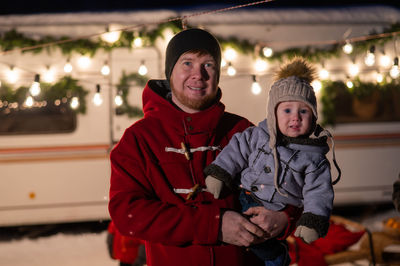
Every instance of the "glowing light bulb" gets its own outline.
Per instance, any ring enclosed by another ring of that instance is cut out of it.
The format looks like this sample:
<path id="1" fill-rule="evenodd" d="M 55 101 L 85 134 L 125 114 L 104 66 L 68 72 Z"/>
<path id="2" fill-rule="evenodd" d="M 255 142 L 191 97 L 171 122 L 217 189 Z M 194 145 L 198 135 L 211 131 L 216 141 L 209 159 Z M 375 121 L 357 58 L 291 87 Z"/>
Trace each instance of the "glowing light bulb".
<path id="1" fill-rule="evenodd" d="M 100 94 L 101 93 L 95 93 L 94 97 L 93 98 L 93 103 L 97 106 L 101 105 L 103 102 L 103 100 Z"/>
<path id="2" fill-rule="evenodd" d="M 400 74 L 399 67 L 399 60 L 397 56 L 396 58 L 395 56 L 394 61 L 392 68 L 391 67 L 389 74 L 390 72 L 390 75 L 393 79 L 398 78 Z"/>
<path id="3" fill-rule="evenodd" d="M 106 42 L 111 44 L 119 40 L 121 33 L 121 31 L 117 30 L 107 30 L 107 32 L 102 34 L 101 37 L 102 40 Z"/>
<path id="4" fill-rule="evenodd" d="M 97 84 L 96 87 L 96 92 L 93 98 L 93 102 L 96 106 L 100 106 L 103 102 L 102 95 L 101 97 L 100 91 L 101 89 L 99 84 Z"/>
<path id="5" fill-rule="evenodd" d="M 55 73 L 53 69 L 47 68 L 47 69 L 43 76 L 44 81 L 48 83 L 51 83 L 55 81 Z"/>
<path id="6" fill-rule="evenodd" d="M 264 47 L 262 51 L 263 51 L 263 55 L 266 57 L 271 57 L 273 55 L 273 51 L 272 48 L 268 47 Z"/>
<path id="7" fill-rule="evenodd" d="M 229 62 L 227 70 L 227 74 L 230 76 L 232 76 L 236 75 L 236 69 L 232 66 L 233 65 Z"/>
<path id="8" fill-rule="evenodd" d="M 110 68 L 107 62 L 107 60 L 102 67 L 101 70 L 101 74 L 105 76 L 108 76 L 110 73 Z"/>
<path id="9" fill-rule="evenodd" d="M 391 60 L 389 56 L 385 54 L 383 54 L 380 58 L 379 62 L 382 67 L 389 67 L 390 63 L 391 63 Z"/>
<path id="10" fill-rule="evenodd" d="M 40 75 L 38 74 L 36 74 L 34 80 L 34 81 L 31 86 L 29 90 L 29 91 L 32 96 L 36 96 L 39 95 L 41 90 L 40 85 Z"/>
<path id="11" fill-rule="evenodd" d="M 91 60 L 89 56 L 83 55 L 78 59 L 78 64 L 80 68 L 85 69 L 86 69 L 90 66 L 91 62 Z"/>
<path id="12" fill-rule="evenodd" d="M 375 63 L 375 57 L 374 53 L 369 52 L 368 51 L 364 60 L 364 63 L 368 66 L 373 66 Z"/>
<path id="13" fill-rule="evenodd" d="M 226 60 L 222 58 L 221 61 L 221 67 L 225 67 L 227 64 Z"/>
<path id="14" fill-rule="evenodd" d="M 254 74 L 252 77 L 253 81 L 252 83 L 251 90 L 254 95 L 257 95 L 261 93 L 262 89 L 259 83 L 257 82 L 256 77 Z"/>
<path id="15" fill-rule="evenodd" d="M 320 94 L 318 93 L 320 92 L 322 88 L 322 84 L 321 81 L 317 80 L 314 80 L 311 84 L 311 85 L 313 88 L 316 94 Z"/>
<path id="16" fill-rule="evenodd" d="M 266 61 L 261 59 L 257 59 L 254 65 L 255 70 L 258 72 L 262 72 L 266 70 L 268 66 L 267 62 Z"/>
<path id="17" fill-rule="evenodd" d="M 34 103 L 34 100 L 32 96 L 28 96 L 27 99 L 26 99 L 24 104 L 26 105 L 24 106 L 31 107 L 32 107 Z"/>
<path id="18" fill-rule="evenodd" d="M 34 96 L 36 96 L 40 94 L 41 89 L 39 83 L 35 82 L 33 82 L 29 90 L 31 95 Z"/>
<path id="19" fill-rule="evenodd" d="M 134 39 L 132 43 L 132 46 L 135 47 L 139 48 L 143 46 L 143 39 L 141 37 L 138 37 L 134 38 Z"/>
<path id="20" fill-rule="evenodd" d="M 393 79 L 398 78 L 400 74 L 399 67 L 397 65 L 393 65 L 391 69 L 390 70 L 390 75 Z"/>
<path id="21" fill-rule="evenodd" d="M 63 68 L 65 73 L 71 73 L 73 69 L 72 64 L 68 61 L 67 61 Z"/>
<path id="22" fill-rule="evenodd" d="M 371 66 L 375 64 L 375 46 L 371 46 L 369 50 L 368 50 L 365 58 L 364 61 L 367 66 Z"/>
<path id="23" fill-rule="evenodd" d="M 351 64 L 349 68 L 349 73 L 351 77 L 357 76 L 359 73 L 359 68 L 357 64 Z"/>
<path id="24" fill-rule="evenodd" d="M 346 43 L 342 48 L 344 53 L 347 54 L 351 54 L 353 51 L 353 47 L 351 43 L 350 42 L 346 42 Z"/>
<path id="25" fill-rule="evenodd" d="M 353 88 L 354 85 L 352 81 L 348 80 L 346 83 L 346 85 L 349 89 Z"/>
<path id="26" fill-rule="evenodd" d="M 117 106 L 121 106 L 123 104 L 123 100 L 121 95 L 117 94 L 114 99 L 114 101 L 116 105 Z"/>
<path id="27" fill-rule="evenodd" d="M 78 108 L 80 103 L 79 102 L 79 98 L 75 96 L 76 97 L 72 97 L 70 105 L 72 109 L 76 109 Z"/>
<path id="28" fill-rule="evenodd" d="M 376 80 L 379 84 L 380 83 L 382 82 L 384 78 L 382 74 L 381 73 L 377 73 L 376 76 Z"/>
<path id="29" fill-rule="evenodd" d="M 144 63 L 144 61 L 142 61 L 140 66 L 138 70 L 138 73 L 143 76 L 147 74 L 148 70 Z"/>
<path id="30" fill-rule="evenodd" d="M 163 37 L 165 44 L 168 44 L 173 37 L 174 37 L 174 33 L 170 28 L 166 28 L 163 32 L 162 35 L 163 33 L 164 39 Z"/>
<path id="31" fill-rule="evenodd" d="M 319 73 L 319 77 L 323 80 L 325 80 L 329 78 L 329 73 L 330 75 L 329 71 L 324 68 L 322 68 Z"/>
<path id="32" fill-rule="evenodd" d="M 10 67 L 10 68 L 6 73 L 7 79 L 9 83 L 13 84 L 17 82 L 18 78 L 18 74 L 15 68 L 14 67 Z"/>
<path id="33" fill-rule="evenodd" d="M 237 53 L 233 48 L 229 47 L 224 51 L 224 56 L 227 61 L 231 61 L 235 59 L 237 55 Z"/>

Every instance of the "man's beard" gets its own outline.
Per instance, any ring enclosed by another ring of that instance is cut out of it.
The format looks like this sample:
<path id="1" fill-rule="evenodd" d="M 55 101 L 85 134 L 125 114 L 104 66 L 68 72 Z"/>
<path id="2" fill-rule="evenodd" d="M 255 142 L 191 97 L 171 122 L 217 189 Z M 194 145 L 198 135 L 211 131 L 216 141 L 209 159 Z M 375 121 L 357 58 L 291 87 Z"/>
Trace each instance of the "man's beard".
<path id="1" fill-rule="evenodd" d="M 216 90 L 214 94 L 207 95 L 201 99 L 197 100 L 188 98 L 182 91 L 176 91 L 173 86 L 172 81 L 171 84 L 171 89 L 173 94 L 177 99 L 180 103 L 191 109 L 196 110 L 200 110 L 198 111 L 204 110 L 211 106 L 216 100 L 218 90 Z"/>

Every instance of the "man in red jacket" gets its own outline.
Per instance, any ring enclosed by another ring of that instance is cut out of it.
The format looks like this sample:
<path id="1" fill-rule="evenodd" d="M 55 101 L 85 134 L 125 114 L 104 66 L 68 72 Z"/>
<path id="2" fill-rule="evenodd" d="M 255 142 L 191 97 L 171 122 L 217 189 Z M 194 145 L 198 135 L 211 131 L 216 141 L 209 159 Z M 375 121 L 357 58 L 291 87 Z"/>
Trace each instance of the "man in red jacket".
<path id="1" fill-rule="evenodd" d="M 270 237 L 286 237 L 293 227 L 298 213 L 297 209 L 289 207 L 282 212 L 269 211 L 261 207 L 252 208 L 252 218 L 248 219 L 236 211 L 240 209 L 237 194 L 228 192 L 219 199 L 214 199 L 212 194 L 204 190 L 205 186 L 203 170 L 216 156 L 234 134 L 242 131 L 252 124 L 246 119 L 224 111 L 225 107 L 220 101 L 221 91 L 218 86 L 220 73 L 221 51 L 217 40 L 209 32 L 198 29 L 188 29 L 179 33 L 169 42 L 166 52 L 165 72 L 167 80 L 149 80 L 143 92 L 143 106 L 144 118 L 129 127 L 111 154 L 111 164 L 112 168 L 109 209 L 111 217 L 119 231 L 124 235 L 132 236 L 145 240 L 148 266 L 155 266 L 202 266 L 213 265 L 218 266 L 263 265 L 246 247 Z"/>

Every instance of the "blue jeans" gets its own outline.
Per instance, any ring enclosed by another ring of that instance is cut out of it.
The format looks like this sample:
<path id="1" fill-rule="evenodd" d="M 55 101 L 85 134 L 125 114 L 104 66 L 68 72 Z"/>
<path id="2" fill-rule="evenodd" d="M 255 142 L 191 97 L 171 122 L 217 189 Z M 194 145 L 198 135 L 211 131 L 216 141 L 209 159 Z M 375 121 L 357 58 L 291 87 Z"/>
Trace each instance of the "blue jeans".
<path id="1" fill-rule="evenodd" d="M 288 266 L 290 263 L 290 259 L 288 250 L 288 246 L 286 241 L 280 241 L 274 238 L 273 239 L 269 239 L 262 243 L 250 246 L 250 250 L 258 256 L 262 260 L 265 262 L 265 266 Z M 246 194 L 245 190 L 242 190 L 239 195 L 239 199 L 242 206 L 242 211 L 245 212 L 248 208 L 258 206 L 263 206 L 258 202 L 250 195 Z"/>

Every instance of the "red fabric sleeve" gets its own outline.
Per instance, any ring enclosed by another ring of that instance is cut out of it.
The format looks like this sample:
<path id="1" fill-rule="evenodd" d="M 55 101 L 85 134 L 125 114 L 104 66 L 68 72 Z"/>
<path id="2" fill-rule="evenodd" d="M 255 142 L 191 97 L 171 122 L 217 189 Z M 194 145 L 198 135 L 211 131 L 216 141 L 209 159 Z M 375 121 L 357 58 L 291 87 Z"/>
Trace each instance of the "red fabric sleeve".
<path id="1" fill-rule="evenodd" d="M 113 235 L 112 248 L 112 258 L 120 261 L 129 264 L 133 263 L 138 255 L 138 250 L 140 245 L 144 244 L 143 241 L 136 238 L 124 236 L 119 233 L 115 226 L 113 222 L 111 221 L 107 229 L 109 233 Z"/>
<path id="2" fill-rule="evenodd" d="M 287 205 L 283 211 L 286 215 L 288 220 L 288 225 L 285 230 L 279 237 L 276 238 L 279 240 L 283 240 L 290 236 L 291 234 L 295 229 L 296 228 L 296 224 L 301 215 L 303 211 L 303 208 L 299 208 L 291 205 Z"/>

